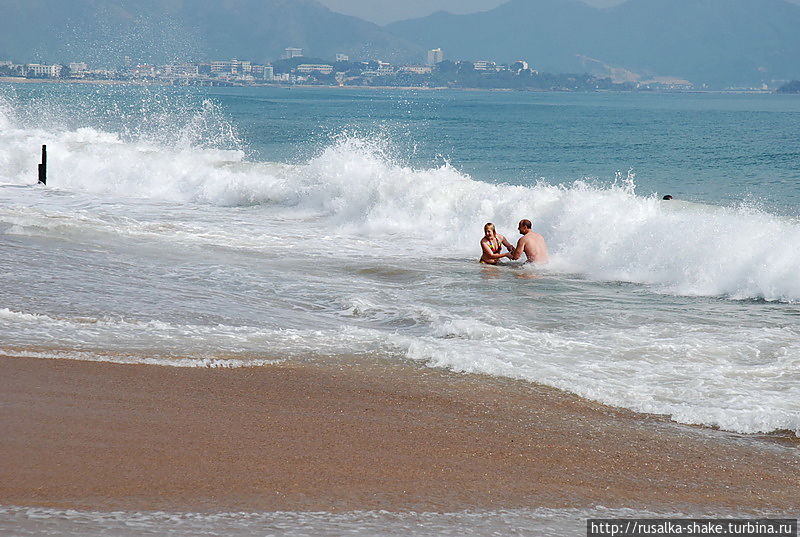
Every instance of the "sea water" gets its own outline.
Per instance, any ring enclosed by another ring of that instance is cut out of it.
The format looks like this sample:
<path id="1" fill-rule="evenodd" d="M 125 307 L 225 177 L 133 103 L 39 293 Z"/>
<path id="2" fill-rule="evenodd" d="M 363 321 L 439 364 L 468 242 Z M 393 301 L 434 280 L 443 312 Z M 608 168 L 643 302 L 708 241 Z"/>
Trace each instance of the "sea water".
<path id="1" fill-rule="evenodd" d="M 523 509 L 487 512 L 429 513 L 394 513 L 383 511 L 372 511 L 341 513 L 298 513 L 292 512 L 254 513 L 240 512 L 207 514 L 201 513 L 139 512 L 101 512 L 0 506 L 0 533 L 20 537 L 76 535 L 82 537 L 138 537 L 146 534 L 164 537 L 232 536 L 295 537 L 373 537 L 377 535 L 392 537 L 483 537 L 540 535 L 550 537 L 570 537 L 586 534 L 586 519 L 688 517 L 683 513 L 662 513 L 597 507 L 588 509 Z M 730 518 L 737 516 L 734 512 L 723 514 Z M 758 516 L 777 516 L 766 513 Z"/>
<path id="2" fill-rule="evenodd" d="M 236 367 L 318 357 L 345 361 L 359 355 L 543 383 L 607 404 L 742 433 L 800 430 L 800 97 L 776 95 L 601 93 L 596 94 L 250 88 L 188 89 L 79 85 L 0 85 L 0 354 L 166 365 L 180 367 Z M 478 265 L 483 224 L 491 221 L 512 243 L 521 218 L 530 218 L 549 243 L 552 260 L 547 267 Z M 35 184 L 41 144 L 48 144 L 48 186 Z"/>

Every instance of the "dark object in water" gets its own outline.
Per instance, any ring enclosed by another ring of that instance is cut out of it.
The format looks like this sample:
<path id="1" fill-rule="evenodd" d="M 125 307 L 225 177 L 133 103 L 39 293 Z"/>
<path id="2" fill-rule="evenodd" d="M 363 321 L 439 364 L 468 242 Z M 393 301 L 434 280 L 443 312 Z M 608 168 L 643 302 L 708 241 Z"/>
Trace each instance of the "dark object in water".
<path id="1" fill-rule="evenodd" d="M 41 162 L 38 166 L 38 182 L 42 184 L 46 185 L 47 177 L 47 149 L 46 145 L 42 145 L 42 155 Z"/>
<path id="2" fill-rule="evenodd" d="M 671 195 L 666 195 L 661 199 L 664 200 L 672 200 L 673 198 L 673 196 Z"/>

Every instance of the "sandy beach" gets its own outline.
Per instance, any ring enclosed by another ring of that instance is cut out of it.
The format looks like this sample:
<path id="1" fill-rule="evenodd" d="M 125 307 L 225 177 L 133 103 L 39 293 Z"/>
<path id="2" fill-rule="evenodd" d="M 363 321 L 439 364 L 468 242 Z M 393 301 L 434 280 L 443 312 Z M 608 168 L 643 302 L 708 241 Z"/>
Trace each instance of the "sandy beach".
<path id="1" fill-rule="evenodd" d="M 229 369 L 197 369 L 26 358 L 0 357 L 0 504 L 96 509 L 179 510 L 435 510 L 602 506 L 680 510 L 765 509 L 795 513 L 800 506 L 800 453 L 796 440 L 779 441 L 674 424 L 668 420 L 605 407 L 553 389 L 522 382 L 381 363 L 284 363 L 268 367 Z"/>

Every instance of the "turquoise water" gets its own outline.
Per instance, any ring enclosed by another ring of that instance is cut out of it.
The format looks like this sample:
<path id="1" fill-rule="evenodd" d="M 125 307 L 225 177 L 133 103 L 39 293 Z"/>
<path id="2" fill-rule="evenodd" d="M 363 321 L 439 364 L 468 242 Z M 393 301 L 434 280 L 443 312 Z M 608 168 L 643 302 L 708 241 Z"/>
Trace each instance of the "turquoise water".
<path id="1" fill-rule="evenodd" d="M 475 179 L 489 182 L 529 185 L 542 178 L 550 183 L 568 183 L 581 178 L 611 181 L 617 172 L 635 171 L 639 194 L 666 193 L 692 201 L 727 204 L 746 200 L 796 216 L 800 178 L 800 100 L 796 96 L 716 94 L 599 94 L 475 92 L 365 92 L 306 89 L 298 90 L 239 90 L 218 94 L 259 159 L 308 158 L 333 135 L 347 130 L 368 136 L 380 136 L 390 139 L 397 159 L 418 166 L 436 166 L 443 158 Z"/>
<path id="2" fill-rule="evenodd" d="M 716 204 L 733 204 L 743 199 L 796 217 L 800 179 L 800 99 L 794 95 L 749 94 L 551 93 L 436 91 L 408 91 L 300 88 L 204 88 L 199 90 L 154 88 L 18 85 L 5 94 L 15 94 L 28 116 L 46 116 L 46 123 L 68 126 L 107 126 L 114 132 L 130 130 L 132 125 L 156 135 L 169 128 L 172 117 L 188 113 L 206 98 L 217 103 L 240 137 L 249 159 L 265 161 L 303 161 L 312 157 L 343 132 L 384 141 L 394 161 L 415 166 L 434 167 L 446 161 L 473 178 L 486 182 L 530 185 L 541 179 L 551 183 L 568 183 L 585 177 L 609 182 L 617 172 L 635 172 L 638 194 L 669 193 L 686 200 Z M 228 133 L 210 131 L 204 136 L 228 138 Z M 231 139 L 212 141 L 232 147 Z"/>

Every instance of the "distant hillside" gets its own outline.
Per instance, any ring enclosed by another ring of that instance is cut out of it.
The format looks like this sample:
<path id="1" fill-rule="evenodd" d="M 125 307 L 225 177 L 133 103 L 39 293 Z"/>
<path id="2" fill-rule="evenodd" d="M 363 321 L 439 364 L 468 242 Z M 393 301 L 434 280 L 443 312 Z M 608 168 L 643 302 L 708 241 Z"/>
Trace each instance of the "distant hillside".
<path id="1" fill-rule="evenodd" d="M 800 6 L 783 0 L 630 0 L 622 5 L 605 9 L 593 8 L 577 0 L 513 0 L 489 12 L 464 15 L 437 13 L 428 17 L 391 24 L 387 28 L 395 34 L 428 48 L 442 47 L 449 59 L 487 59 L 509 62 L 523 57 L 538 69 L 553 72 L 578 71 L 626 73 L 627 78 L 673 77 L 715 85 L 746 85 L 797 78 L 800 71 Z"/>
<path id="2" fill-rule="evenodd" d="M 313 0 L 72 0 L 0 0 L 0 59 L 11 59 L 18 62 L 65 62 L 85 60 L 102 65 L 118 65 L 126 54 L 136 60 L 161 63 L 172 59 L 199 60 L 234 57 L 260 62 L 278 58 L 286 46 L 302 47 L 309 56 L 330 57 L 339 52 L 361 57 L 375 57 L 399 60 L 420 57 L 423 51 L 419 46 L 393 35 L 376 25 L 357 18 L 335 13 Z"/>
<path id="3" fill-rule="evenodd" d="M 789 93 L 800 94 L 800 80 L 794 80 L 784 85 L 777 90 L 778 93 Z"/>

